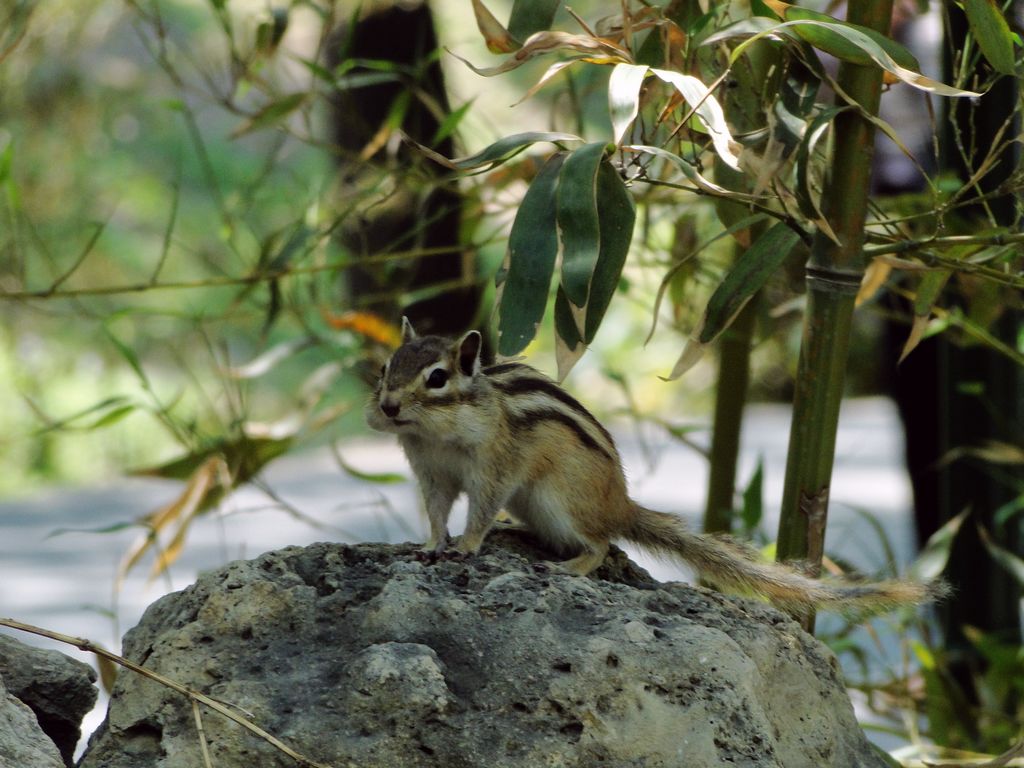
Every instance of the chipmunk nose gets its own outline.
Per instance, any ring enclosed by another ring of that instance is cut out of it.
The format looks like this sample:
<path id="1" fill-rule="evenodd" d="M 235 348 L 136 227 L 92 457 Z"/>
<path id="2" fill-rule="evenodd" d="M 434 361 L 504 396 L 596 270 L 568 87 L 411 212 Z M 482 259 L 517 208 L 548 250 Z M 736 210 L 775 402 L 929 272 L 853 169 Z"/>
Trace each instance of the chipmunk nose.
<path id="1" fill-rule="evenodd" d="M 397 401 L 381 400 L 380 407 L 381 411 L 389 418 L 393 418 L 399 414 L 400 410 L 400 405 Z"/>

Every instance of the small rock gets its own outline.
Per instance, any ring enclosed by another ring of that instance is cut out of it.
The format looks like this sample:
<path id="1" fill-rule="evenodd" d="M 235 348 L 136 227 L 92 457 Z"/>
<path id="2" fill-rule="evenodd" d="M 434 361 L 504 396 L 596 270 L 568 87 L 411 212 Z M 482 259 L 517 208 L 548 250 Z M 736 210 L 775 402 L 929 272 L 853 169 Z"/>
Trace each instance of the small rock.
<path id="1" fill-rule="evenodd" d="M 19 699 L 9 693 L 0 679 L 0 766 L 14 768 L 64 768 L 64 763 L 55 744 L 41 729 L 33 711 Z"/>
<path id="2" fill-rule="evenodd" d="M 0 675 L 8 692 L 28 706 L 35 715 L 42 730 L 54 743 L 67 766 L 72 765 L 74 752 L 81 734 L 80 727 L 82 718 L 94 707 L 98 694 L 95 671 L 89 666 L 57 651 L 35 648 L 5 635 L 0 635 Z"/>

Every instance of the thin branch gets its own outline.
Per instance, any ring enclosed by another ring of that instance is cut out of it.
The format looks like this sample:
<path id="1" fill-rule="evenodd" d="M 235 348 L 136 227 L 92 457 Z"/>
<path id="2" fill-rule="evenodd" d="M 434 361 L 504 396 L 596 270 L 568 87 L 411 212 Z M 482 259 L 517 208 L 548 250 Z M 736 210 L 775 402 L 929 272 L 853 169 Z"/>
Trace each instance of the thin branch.
<path id="1" fill-rule="evenodd" d="M 44 289 L 0 292 L 0 301 L 21 301 L 43 299 L 65 299 L 77 297 L 136 293 L 158 290 L 178 290 L 250 285 L 277 280 L 291 276 L 343 270 L 374 263 L 421 258 L 425 256 L 460 253 L 466 250 L 472 250 L 474 246 L 456 245 L 430 248 L 420 248 L 397 252 L 378 254 L 357 260 L 259 271 L 245 275 L 231 276 L 217 276 L 193 280 L 173 281 L 159 283 L 145 282 L 117 285 L 97 286 L 54 292 L 52 286 Z"/>
<path id="2" fill-rule="evenodd" d="M 893 254 L 933 247 L 973 245 L 998 246 L 1024 242 L 1024 233 L 996 233 L 984 235 L 955 235 L 943 237 L 932 237 L 919 240 L 905 240 L 866 246 L 864 252 L 866 256 L 871 257 L 883 254 Z"/>

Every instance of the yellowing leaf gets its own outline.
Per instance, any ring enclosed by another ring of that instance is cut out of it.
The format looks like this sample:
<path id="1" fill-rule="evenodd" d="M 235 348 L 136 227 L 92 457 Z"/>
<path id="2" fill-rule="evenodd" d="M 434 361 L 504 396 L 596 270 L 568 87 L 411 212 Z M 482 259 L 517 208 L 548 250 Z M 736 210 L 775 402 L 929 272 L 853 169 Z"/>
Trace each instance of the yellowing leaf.
<path id="1" fill-rule="evenodd" d="M 855 306 L 859 306 L 872 298 L 885 283 L 892 271 L 892 265 L 878 260 L 873 260 L 867 265 L 855 302 Z"/>
<path id="2" fill-rule="evenodd" d="M 696 337 L 699 330 L 698 328 L 693 335 L 687 339 L 684 349 L 668 377 L 664 377 L 666 381 L 673 381 L 679 378 L 696 364 L 702 357 L 707 345 L 700 342 Z"/>
<path id="3" fill-rule="evenodd" d="M 916 315 L 913 320 L 910 332 L 901 352 L 898 363 L 902 363 L 907 356 L 919 345 L 929 324 L 930 318 L 927 316 L 921 317 Z"/>
<path id="4" fill-rule="evenodd" d="M 182 494 L 172 502 L 156 510 L 142 520 L 148 529 L 127 551 L 118 570 L 118 583 L 137 564 L 141 557 L 158 543 L 160 533 L 172 523 L 178 520 L 177 546 L 173 552 L 160 554 L 154 567 L 154 576 L 173 563 L 180 553 L 185 531 L 193 518 L 219 501 L 223 491 L 227 469 L 224 459 L 219 455 L 209 457 L 193 472 Z"/>
<path id="5" fill-rule="evenodd" d="M 521 98 L 514 102 L 512 106 L 516 106 L 534 95 L 556 75 L 564 69 L 583 60 L 578 58 L 556 62 L 549 67 L 541 77 Z"/>
<path id="6" fill-rule="evenodd" d="M 531 35 L 521 48 L 500 65 L 488 68 L 479 68 L 456 54 L 452 54 L 479 75 L 489 77 L 513 70 L 530 60 L 538 56 L 559 51 L 569 51 L 583 54 L 596 63 L 608 63 L 629 62 L 631 58 L 629 52 L 610 41 L 586 35 L 574 34 L 562 31 L 543 31 Z"/>
<path id="7" fill-rule="evenodd" d="M 401 330 L 394 324 L 388 322 L 379 316 L 371 312 L 355 311 L 349 311 L 339 314 L 333 314 L 324 310 L 323 315 L 324 320 L 333 328 L 337 330 L 347 330 L 362 336 L 368 339 L 393 349 L 397 348 L 401 342 Z"/>
<path id="8" fill-rule="evenodd" d="M 96 659 L 101 687 L 109 696 L 112 692 L 117 678 L 119 667 L 107 657 L 96 654 Z"/>
<path id="9" fill-rule="evenodd" d="M 726 122 L 722 107 L 704 83 L 695 77 L 677 72 L 652 68 L 650 71 L 659 78 L 675 87 L 710 134 L 716 152 L 726 164 L 735 170 L 740 170 L 739 153 L 742 148 L 733 138 Z"/>
<path id="10" fill-rule="evenodd" d="M 472 0 L 473 9 L 478 27 L 489 50 L 493 53 L 511 53 L 519 47 L 518 43 L 486 7 L 481 0 Z"/>

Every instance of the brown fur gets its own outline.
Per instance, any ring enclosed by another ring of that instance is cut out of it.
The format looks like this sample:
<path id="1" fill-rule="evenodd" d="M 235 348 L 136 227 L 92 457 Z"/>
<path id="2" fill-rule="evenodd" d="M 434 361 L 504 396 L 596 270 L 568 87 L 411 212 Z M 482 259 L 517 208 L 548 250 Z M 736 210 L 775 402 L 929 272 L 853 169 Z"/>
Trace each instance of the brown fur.
<path id="1" fill-rule="evenodd" d="M 476 553 L 499 511 L 504 508 L 555 550 L 577 555 L 553 567 L 569 573 L 587 575 L 601 564 L 613 539 L 625 539 L 651 551 L 687 561 L 710 583 L 763 596 L 790 610 L 824 607 L 842 611 L 879 610 L 941 597 L 942 586 L 896 581 L 868 583 L 822 581 L 808 577 L 796 569 L 762 561 L 754 550 L 730 538 L 693 533 L 678 516 L 642 508 L 629 498 L 619 456 L 611 436 L 584 407 L 549 379 L 527 365 L 507 363 L 484 369 L 480 364 L 480 334 L 473 330 L 454 342 L 432 336 L 418 337 L 406 321 L 403 325 L 403 344 L 390 359 L 365 413 L 371 428 L 396 433 L 420 484 L 432 533 L 424 548 L 436 553 L 448 547 L 447 522 L 453 501 L 464 492 L 470 503 L 466 529 L 456 550 L 466 553 Z"/>

